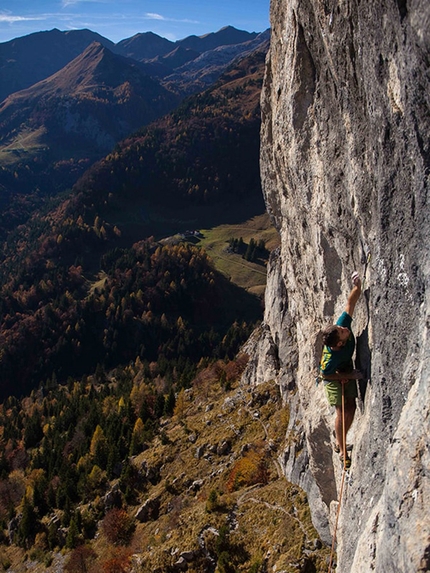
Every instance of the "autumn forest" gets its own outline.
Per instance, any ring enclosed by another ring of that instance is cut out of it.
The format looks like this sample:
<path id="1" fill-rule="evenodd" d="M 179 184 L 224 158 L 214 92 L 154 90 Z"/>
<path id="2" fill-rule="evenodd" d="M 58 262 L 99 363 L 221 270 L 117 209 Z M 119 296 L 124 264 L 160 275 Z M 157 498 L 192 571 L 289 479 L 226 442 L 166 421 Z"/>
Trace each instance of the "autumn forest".
<path id="1" fill-rule="evenodd" d="M 97 556 L 89 543 L 100 530 L 115 547 L 128 547 L 136 525 L 129 510 L 145 495 L 149 483 L 158 483 L 159 475 L 142 476 L 131 460 L 155 440 L 167 440 L 162 421 L 183 412 L 185 395 L 203 372 L 211 372 L 226 392 L 237 379 L 246 364 L 246 357 L 237 354 L 262 315 L 262 300 L 233 283 L 217 270 L 207 251 L 192 239 L 162 240 L 171 233 L 184 233 L 188 226 L 217 225 L 229 220 L 241 205 L 254 205 L 254 215 L 263 211 L 258 166 L 260 113 L 259 102 L 264 56 L 260 51 L 228 70 L 210 90 L 187 99 L 173 112 L 118 143 L 114 150 L 84 173 L 72 188 L 53 193 L 49 184 L 45 197 L 41 191 L 18 196 L 5 207 L 1 220 L 3 237 L 0 273 L 0 368 L 1 376 L 0 399 L 0 542 L 31 552 L 31 558 L 49 567 L 54 551 L 62 548 L 72 552 L 67 571 L 84 571 Z M 268 259 L 264 241 L 231 239 L 224 248 L 248 261 Z M 103 565 L 105 571 L 127 571 L 120 553 Z M 12 181 L 15 188 L 26 172 L 21 165 Z M 258 477 L 266 475 L 258 461 Z M 10 561 L 5 556 L 1 561 L 6 570 Z M 110 501 L 101 503 L 110 490 Z M 215 492 L 211 504 L 217 506 Z"/>

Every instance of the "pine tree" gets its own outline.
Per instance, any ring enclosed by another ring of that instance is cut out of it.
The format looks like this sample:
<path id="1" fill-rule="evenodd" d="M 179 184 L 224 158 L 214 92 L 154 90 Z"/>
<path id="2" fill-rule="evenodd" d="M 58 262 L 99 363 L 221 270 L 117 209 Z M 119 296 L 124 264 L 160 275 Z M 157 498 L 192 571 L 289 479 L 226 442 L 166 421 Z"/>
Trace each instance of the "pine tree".
<path id="1" fill-rule="evenodd" d="M 118 476 L 115 476 L 115 469 L 117 465 L 121 460 L 117 445 L 111 443 L 109 449 L 108 458 L 107 460 L 106 471 L 108 479 L 112 479 Z"/>
<path id="2" fill-rule="evenodd" d="M 70 549 L 72 549 L 76 547 L 78 543 L 79 535 L 79 531 L 76 518 L 77 517 L 73 516 L 70 521 L 70 523 L 66 539 L 66 547 Z"/>
<path id="3" fill-rule="evenodd" d="M 90 446 L 90 453 L 94 460 L 97 465 L 102 468 L 106 468 L 108 455 L 107 441 L 105 437 L 104 433 L 100 425 L 97 425 L 92 438 Z"/>
<path id="4" fill-rule="evenodd" d="M 29 500 L 27 496 L 24 497 L 22 512 L 22 516 L 18 531 L 18 544 L 22 547 L 28 548 L 32 544 L 36 532 L 36 528 L 37 522 L 36 517 L 33 506 Z"/>
<path id="5" fill-rule="evenodd" d="M 164 413 L 170 417 L 173 413 L 175 408 L 176 400 L 175 393 L 173 387 L 172 388 L 171 386 L 170 391 L 165 403 Z"/>
<path id="6" fill-rule="evenodd" d="M 143 443 L 144 425 L 142 419 L 139 417 L 136 421 L 134 427 L 130 444 L 130 454 L 131 456 L 135 455 L 140 452 Z"/>
<path id="7" fill-rule="evenodd" d="M 165 406 L 165 398 L 163 394 L 159 393 L 157 396 L 155 407 L 155 415 L 158 420 L 162 415 L 163 415 Z"/>

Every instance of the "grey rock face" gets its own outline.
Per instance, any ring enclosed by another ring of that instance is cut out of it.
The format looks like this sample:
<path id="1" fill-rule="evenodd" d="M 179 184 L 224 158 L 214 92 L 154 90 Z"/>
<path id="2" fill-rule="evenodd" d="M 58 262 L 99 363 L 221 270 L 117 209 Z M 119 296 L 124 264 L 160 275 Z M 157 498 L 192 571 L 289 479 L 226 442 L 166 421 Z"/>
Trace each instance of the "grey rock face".
<path id="1" fill-rule="evenodd" d="M 429 410 L 430 349 L 429 334 L 430 230 L 428 200 L 430 113 L 430 5 L 427 0 L 365 2 L 358 0 L 335 2 L 316 0 L 271 0 L 272 37 L 262 97 L 262 120 L 261 170 L 266 205 L 281 235 L 281 250 L 272 257 L 269 270 L 264 324 L 249 343 L 250 362 L 244 376 L 244 383 L 255 384 L 273 379 L 281 388 L 283 400 L 290 413 L 288 447 L 280 460 L 287 478 L 307 489 L 314 522 L 325 542 L 331 538 L 341 473 L 331 445 L 334 416 L 326 402 L 322 385 L 315 386 L 315 375 L 321 352 L 320 330 L 342 313 L 351 284 L 350 277 L 354 269 L 364 276 L 364 292 L 355 310 L 353 328 L 357 338 L 357 363 L 368 378 L 360 384 L 361 401 L 348 440 L 354 442 L 352 474 L 354 482 L 345 488 L 338 530 L 338 570 L 356 573 L 366 571 L 414 573 L 429 570 L 430 522 L 425 500 L 430 499 Z"/>
<path id="2" fill-rule="evenodd" d="M 118 484 L 115 484 L 106 494 L 104 497 L 105 512 L 115 507 L 121 507 L 122 503 L 122 494 Z"/>
<path id="3" fill-rule="evenodd" d="M 155 520 L 158 518 L 160 507 L 160 498 L 153 498 L 148 500 L 136 511 L 135 518 L 139 521 L 143 523 L 151 520 Z"/>

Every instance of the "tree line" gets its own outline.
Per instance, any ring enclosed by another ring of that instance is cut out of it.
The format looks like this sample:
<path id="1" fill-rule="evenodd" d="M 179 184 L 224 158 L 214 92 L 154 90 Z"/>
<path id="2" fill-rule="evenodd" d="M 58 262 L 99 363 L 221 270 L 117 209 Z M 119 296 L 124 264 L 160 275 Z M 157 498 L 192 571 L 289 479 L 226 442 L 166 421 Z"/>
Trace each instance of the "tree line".
<path id="1" fill-rule="evenodd" d="M 9 393 L 24 394 L 41 381 L 56 375 L 59 382 L 65 382 L 68 376 L 79 376 L 94 371 L 98 363 L 107 369 L 125 364 L 139 356 L 142 360 L 157 361 L 165 368 L 171 370 L 186 360 L 197 361 L 202 355 L 217 358 L 232 357 L 249 329 L 234 327 L 246 321 L 250 325 L 261 315 L 258 300 L 236 288 L 215 270 L 205 251 L 189 244 L 162 247 L 150 238 L 127 249 L 115 248 L 102 256 L 101 263 L 104 279 L 91 285 L 85 277 L 82 267 L 73 265 L 66 267 L 41 265 L 39 260 L 21 273 L 17 282 L 4 288 L 1 304 L 2 315 L 0 369 L 3 383 L 1 392 L 4 399 Z"/>

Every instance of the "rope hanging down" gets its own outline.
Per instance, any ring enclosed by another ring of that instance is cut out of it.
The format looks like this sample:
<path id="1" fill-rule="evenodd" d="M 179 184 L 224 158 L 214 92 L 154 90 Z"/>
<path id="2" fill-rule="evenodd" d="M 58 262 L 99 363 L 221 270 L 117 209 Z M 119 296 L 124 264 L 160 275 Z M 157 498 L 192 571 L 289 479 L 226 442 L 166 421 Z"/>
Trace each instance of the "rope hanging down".
<path id="1" fill-rule="evenodd" d="M 346 467 L 347 459 L 346 441 L 345 422 L 345 402 L 344 389 L 344 385 L 342 382 L 342 423 L 343 445 L 343 467 L 341 483 L 340 491 L 338 501 L 338 505 L 335 524 L 332 543 L 328 573 L 332 573 L 333 569 L 332 568 L 334 554 L 335 550 L 336 538 L 338 524 L 340 513 L 345 478 L 348 472 Z"/>

